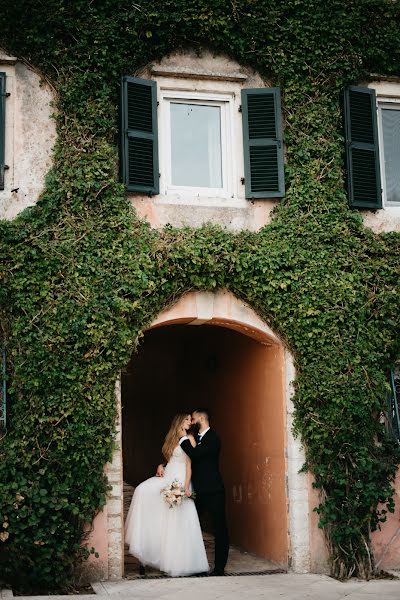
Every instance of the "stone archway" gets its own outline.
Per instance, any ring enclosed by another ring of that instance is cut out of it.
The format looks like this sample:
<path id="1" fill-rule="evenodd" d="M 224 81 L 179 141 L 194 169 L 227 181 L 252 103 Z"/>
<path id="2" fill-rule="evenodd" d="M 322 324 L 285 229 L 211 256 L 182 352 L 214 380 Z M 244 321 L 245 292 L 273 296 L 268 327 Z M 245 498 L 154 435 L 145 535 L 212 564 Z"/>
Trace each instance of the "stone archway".
<path id="1" fill-rule="evenodd" d="M 253 310 L 250 306 L 227 291 L 212 292 L 188 292 L 176 304 L 160 313 L 148 329 L 155 331 L 159 328 L 166 328 L 170 325 L 204 325 L 229 329 L 238 332 L 268 348 L 275 371 L 275 377 L 281 380 L 281 396 L 279 401 L 282 405 L 284 430 L 282 434 L 283 444 L 285 491 L 283 505 L 273 507 L 279 515 L 283 515 L 281 526 L 287 528 L 286 563 L 294 572 L 310 572 L 310 535 L 309 482 L 308 477 L 298 472 L 304 461 L 304 454 L 300 442 L 293 437 L 292 430 L 293 405 L 291 400 L 294 369 L 292 357 L 279 338 Z M 107 470 L 112 492 L 104 511 L 99 516 L 92 535 L 93 545 L 103 550 L 103 578 L 120 578 L 123 574 L 123 550 L 122 453 L 121 434 L 118 430 L 117 439 L 118 447 L 114 452 L 113 461 L 108 465 Z M 118 380 L 116 387 L 116 397 L 120 415 L 121 407 L 121 386 Z M 238 501 L 242 490 L 231 490 Z"/>

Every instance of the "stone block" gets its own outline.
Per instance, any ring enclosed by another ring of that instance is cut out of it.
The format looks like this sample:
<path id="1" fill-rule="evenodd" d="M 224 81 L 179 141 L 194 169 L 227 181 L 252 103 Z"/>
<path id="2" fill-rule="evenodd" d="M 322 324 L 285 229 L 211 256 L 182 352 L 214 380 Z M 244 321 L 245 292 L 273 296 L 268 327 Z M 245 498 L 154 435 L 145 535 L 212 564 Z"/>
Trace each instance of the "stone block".
<path id="1" fill-rule="evenodd" d="M 115 559 L 120 559 L 123 555 L 122 532 L 121 530 L 111 530 L 108 534 L 108 557 L 109 561 Z"/>
<path id="2" fill-rule="evenodd" d="M 107 502 L 107 508 L 108 514 L 109 516 L 114 515 L 118 515 L 122 514 L 123 507 L 122 506 L 122 498 L 115 498 L 111 497 Z"/>
<path id="3" fill-rule="evenodd" d="M 116 516 L 109 516 L 107 522 L 107 526 L 109 531 L 117 531 L 121 529 L 122 527 L 122 518 L 121 514 Z"/>
<path id="4" fill-rule="evenodd" d="M 118 449 L 118 451 L 113 451 L 112 462 L 107 464 L 107 473 L 110 469 L 113 470 L 120 470 L 122 465 L 121 458 L 121 453 Z"/>
<path id="5" fill-rule="evenodd" d="M 108 561 L 100 558 L 95 560 L 86 561 L 78 565 L 74 573 L 74 583 L 77 587 L 93 583 L 94 582 L 106 579 L 108 579 Z"/>
<path id="6" fill-rule="evenodd" d="M 122 494 L 122 486 L 120 482 L 118 482 L 112 484 L 112 489 L 110 492 L 110 496 L 114 498 L 120 498 Z"/>
<path id="7" fill-rule="evenodd" d="M 113 485 L 116 484 L 120 484 L 121 486 L 122 480 L 121 474 L 120 470 L 114 470 L 109 472 L 108 471 L 107 476 L 108 482 Z"/>

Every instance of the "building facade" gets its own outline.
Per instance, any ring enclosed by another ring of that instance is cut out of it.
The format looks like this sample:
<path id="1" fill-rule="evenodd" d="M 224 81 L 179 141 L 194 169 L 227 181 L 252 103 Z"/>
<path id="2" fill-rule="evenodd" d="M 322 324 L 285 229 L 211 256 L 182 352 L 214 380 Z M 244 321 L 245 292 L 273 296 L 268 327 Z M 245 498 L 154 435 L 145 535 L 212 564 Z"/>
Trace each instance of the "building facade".
<path id="1" fill-rule="evenodd" d="M 295 572 L 328 572 L 328 551 L 313 508 L 319 503 L 311 475 L 300 472 L 305 456 L 300 440 L 293 435 L 293 383 L 295 379 L 295 360 L 282 338 L 246 303 L 227 290 L 209 291 L 190 291 L 157 316 L 146 331 L 142 345 L 116 383 L 115 394 L 119 418 L 116 444 L 112 461 L 105 468 L 112 488 L 107 503 L 90 527 L 89 543 L 100 555 L 89 562 L 97 577 L 118 578 L 124 575 L 123 504 L 124 480 L 134 485 L 152 473 L 158 459 L 160 442 L 172 413 L 188 404 L 195 406 L 205 397 L 211 399 L 215 425 L 223 438 L 222 468 L 227 487 L 228 512 L 233 543 Z M 121 143 L 127 146 L 121 157 L 129 199 L 137 214 L 155 230 L 168 226 L 197 228 L 207 223 L 220 225 L 233 232 L 248 230 L 256 232 L 272 222 L 274 208 L 284 195 L 283 166 L 285 159 L 280 98 L 273 82 L 264 80 L 259 73 L 222 55 L 184 51 L 173 53 L 125 80 L 125 85 L 133 85 L 132 111 L 150 89 L 158 126 L 148 124 L 155 115 L 144 114 L 144 135 L 129 125 L 129 106 Z M 56 133 L 51 104 L 54 91 L 32 69 L 11 56 L 0 55 L 3 101 L 3 184 L 0 193 L 0 217 L 10 220 L 39 200 L 52 159 Z M 399 177 L 400 79 L 378 78 L 359 87 L 375 91 L 377 115 L 378 171 L 383 185 L 382 207 L 361 208 L 364 225 L 376 232 L 400 232 L 400 182 Z M 382 569 L 400 568 L 399 506 L 400 480 L 396 484 L 396 510 L 372 537 L 377 563 Z M 155 409 L 162 412 L 151 441 L 143 433 L 151 424 Z M 269 180 L 258 170 L 258 165 L 272 164 L 272 174 Z M 256 115 L 267 106 L 272 122 Z M 256 102 L 252 118 L 244 103 Z M 157 382 L 151 380 L 157 364 Z M 155 171 L 161 175 L 148 183 Z M 167 398 L 160 410 L 160 397 Z M 140 409 L 134 401 L 140 396 Z M 285 506 L 281 515 L 276 508 Z M 146 172 L 150 160 L 152 172 Z"/>

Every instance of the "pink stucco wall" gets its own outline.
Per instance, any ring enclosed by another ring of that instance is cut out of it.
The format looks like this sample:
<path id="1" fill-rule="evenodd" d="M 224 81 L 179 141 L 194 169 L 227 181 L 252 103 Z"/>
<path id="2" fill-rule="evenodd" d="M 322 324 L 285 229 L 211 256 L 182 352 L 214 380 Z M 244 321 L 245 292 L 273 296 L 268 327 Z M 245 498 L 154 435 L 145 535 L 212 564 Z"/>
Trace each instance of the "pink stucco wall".
<path id="1" fill-rule="evenodd" d="M 396 569 L 400 569 L 400 468 L 397 473 L 395 484 L 395 492 L 394 496 L 395 506 L 395 510 L 394 514 L 388 513 L 387 521 L 381 525 L 381 531 L 377 531 L 372 534 L 372 541 L 375 554 L 375 558 L 377 567 L 384 570 Z"/>
<path id="2" fill-rule="evenodd" d="M 374 553 L 376 566 L 378 570 L 383 570 L 400 569 L 400 468 L 396 476 L 394 497 L 395 505 L 395 513 L 387 513 L 387 521 L 381 524 L 381 530 L 372 533 L 371 540 Z M 309 482 L 309 491 L 310 515 L 309 519 L 310 533 L 311 572 L 329 572 L 328 554 L 324 537 L 322 530 L 318 528 L 318 514 L 312 511 L 319 503 L 317 491 L 312 488 L 312 478 L 310 475 Z"/>
<path id="3" fill-rule="evenodd" d="M 100 579 L 108 579 L 108 535 L 107 512 L 107 506 L 105 506 L 102 511 L 99 512 L 95 518 L 92 525 L 89 530 L 90 532 L 85 543 L 90 551 L 93 546 L 95 550 L 99 555 L 97 559 L 94 554 L 90 555 L 86 571 L 90 574 L 89 578 L 93 581 Z"/>

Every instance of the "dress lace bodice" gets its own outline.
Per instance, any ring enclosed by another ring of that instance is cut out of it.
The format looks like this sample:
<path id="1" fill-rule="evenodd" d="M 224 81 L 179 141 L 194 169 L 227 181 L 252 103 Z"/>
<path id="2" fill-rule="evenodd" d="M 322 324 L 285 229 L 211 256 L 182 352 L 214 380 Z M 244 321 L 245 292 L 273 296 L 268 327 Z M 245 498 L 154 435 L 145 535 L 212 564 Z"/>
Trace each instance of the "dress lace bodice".
<path id="1" fill-rule="evenodd" d="M 172 455 L 169 461 L 169 465 L 171 463 L 175 464 L 180 463 L 186 464 L 186 454 L 179 445 L 174 449 L 174 450 Z"/>
<path id="2" fill-rule="evenodd" d="M 186 455 L 179 445 L 174 450 L 172 455 L 168 463 L 165 468 L 164 479 L 167 482 L 173 481 L 175 479 L 183 485 L 185 481 L 186 475 Z"/>

